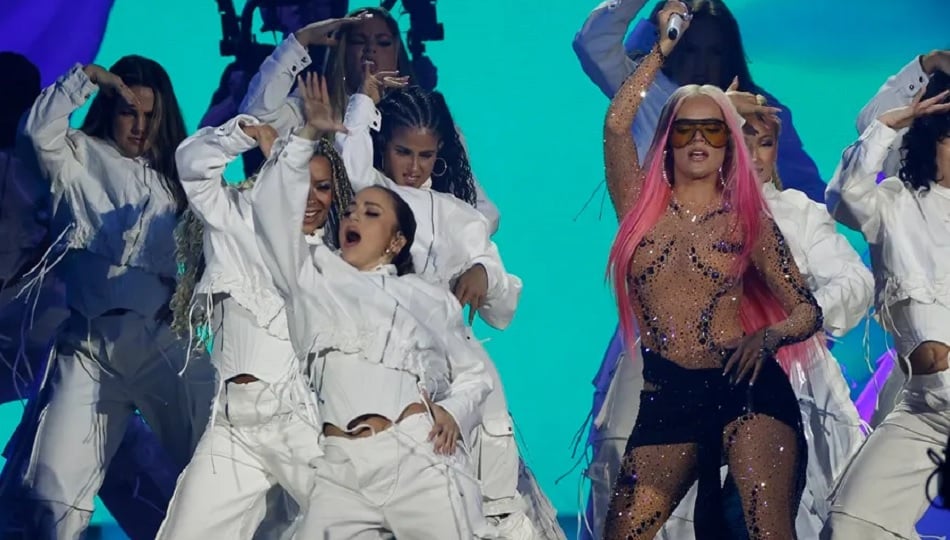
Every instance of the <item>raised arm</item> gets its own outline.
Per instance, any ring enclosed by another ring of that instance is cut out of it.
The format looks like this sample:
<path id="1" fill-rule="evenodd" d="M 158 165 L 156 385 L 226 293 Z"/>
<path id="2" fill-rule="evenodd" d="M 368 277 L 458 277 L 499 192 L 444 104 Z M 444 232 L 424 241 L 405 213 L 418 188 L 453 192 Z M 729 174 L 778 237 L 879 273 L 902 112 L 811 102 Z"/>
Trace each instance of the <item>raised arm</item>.
<path id="1" fill-rule="evenodd" d="M 252 212 L 259 247 L 269 270 L 273 274 L 274 284 L 285 298 L 290 299 L 303 288 L 319 280 L 314 272 L 307 245 L 301 231 L 310 186 L 309 175 L 309 162 L 313 155 L 314 142 L 291 134 L 290 139 L 278 141 L 275 145 L 274 154 L 259 174 L 252 203 Z"/>
<path id="2" fill-rule="evenodd" d="M 950 74 L 950 51 L 934 51 L 928 54 L 915 57 L 897 73 L 889 78 L 859 113 L 856 123 L 858 133 L 864 133 L 872 123 L 884 113 L 893 109 L 910 105 L 914 99 L 929 83 L 930 77 L 934 72 L 939 70 Z"/>
<path id="3" fill-rule="evenodd" d="M 257 146 L 257 141 L 243 130 L 244 126 L 258 126 L 257 119 L 242 114 L 215 128 L 209 127 L 203 128 L 183 141 L 176 151 L 176 163 L 185 193 L 193 210 L 208 227 L 223 229 L 229 226 L 236 202 L 236 191 L 225 186 L 223 175 L 226 166 L 243 153 Z"/>
<path id="4" fill-rule="evenodd" d="M 630 24 L 645 4 L 645 0 L 607 0 L 598 5 L 591 13 L 580 30 L 574 37 L 573 48 L 585 73 L 602 91 L 609 98 L 613 98 L 623 83 L 636 69 L 637 65 L 627 54 L 624 47 L 624 39 Z"/>
<path id="5" fill-rule="evenodd" d="M 252 78 L 245 96 L 239 107 L 239 113 L 252 116 L 267 124 L 273 126 L 281 137 L 286 137 L 295 128 L 305 124 L 302 100 L 298 95 L 290 95 L 296 79 L 311 62 L 307 49 L 291 34 L 265 59 L 256 75 Z"/>
<path id="6" fill-rule="evenodd" d="M 876 182 L 878 172 L 892 149 L 902 130 L 910 126 L 916 118 L 934 114 L 945 114 L 950 111 L 950 103 L 944 103 L 950 92 L 946 91 L 925 100 L 916 99 L 909 105 L 891 110 L 881 115 L 862 135 L 858 141 L 845 150 L 840 163 L 826 193 L 828 209 L 837 221 L 853 229 L 861 231 L 868 242 L 875 242 L 879 232 L 881 212 L 890 199 L 904 188 L 898 179 L 888 179 L 879 187 Z"/>
<path id="7" fill-rule="evenodd" d="M 864 133 L 881 115 L 890 110 L 911 105 L 914 99 L 929 83 L 931 74 L 939 70 L 950 74 L 950 51 L 934 51 L 928 54 L 916 57 L 905 66 L 896 74 L 888 78 L 878 91 L 862 109 L 857 117 L 856 126 L 859 134 Z M 883 171 L 887 177 L 897 176 L 900 166 L 900 153 L 896 144 L 883 163 Z M 898 142 L 903 135 L 904 130 L 900 130 Z"/>
<path id="8" fill-rule="evenodd" d="M 805 206 L 801 219 L 802 240 L 805 259 L 802 270 L 808 277 L 816 301 L 822 309 L 824 330 L 833 336 L 840 337 L 859 324 L 866 315 L 873 300 L 874 283 L 872 274 L 845 237 L 837 232 L 834 223 L 824 206 L 804 200 Z"/>
<path id="9" fill-rule="evenodd" d="M 309 164 L 314 148 L 313 141 L 292 135 L 288 141 L 278 141 L 274 147 L 274 153 L 259 174 L 252 203 L 252 213 L 258 247 L 265 264 L 272 276 L 274 285 L 286 302 L 290 336 L 298 355 L 305 355 L 310 351 L 317 338 L 317 329 L 328 328 L 328 322 L 335 319 L 329 308 L 329 286 L 312 259 L 301 229 L 310 187 Z"/>
<path id="10" fill-rule="evenodd" d="M 354 18 L 328 19 L 307 25 L 286 38 L 262 64 L 258 72 L 251 81 L 246 94 L 238 109 L 240 113 L 254 116 L 262 122 L 273 126 L 281 137 L 285 137 L 295 128 L 303 125 L 306 121 L 302 100 L 298 92 L 290 94 L 296 80 L 312 62 L 308 50 L 309 46 L 333 46 L 337 44 L 336 35 L 337 31 L 344 26 L 359 21 L 362 17 Z"/>
<path id="11" fill-rule="evenodd" d="M 370 130 L 379 130 L 381 123 L 381 117 L 372 98 L 362 93 L 357 93 L 350 97 L 344 117 L 344 124 L 347 131 L 335 134 L 335 146 L 340 154 L 352 187 L 355 192 L 374 185 L 381 185 L 389 187 L 396 184 L 373 166 L 374 149 Z"/>
<path id="12" fill-rule="evenodd" d="M 626 80 L 612 100 L 608 108 L 604 131 L 604 156 L 608 190 L 612 200 L 618 219 L 622 219 L 639 196 L 643 181 L 636 144 L 631 130 L 633 122 L 646 95 L 646 90 L 653 82 L 665 59 L 676 45 L 676 41 L 670 40 L 665 32 L 661 32 L 658 41 L 649 54 L 642 59 L 633 75 Z M 678 1 L 670 1 L 658 15 L 660 26 L 665 28 L 668 20 L 674 13 L 688 18 L 686 5 Z M 679 38 L 687 31 L 689 24 L 688 19 L 683 25 Z"/>
<path id="13" fill-rule="evenodd" d="M 826 192 L 826 202 L 829 213 L 840 223 L 863 234 L 866 241 L 873 242 L 877 237 L 881 213 L 889 198 L 889 191 L 877 185 L 877 176 L 891 148 L 898 136 L 898 132 L 876 120 L 861 136 L 859 140 L 846 149 L 832 179 L 829 183 Z"/>
<path id="14" fill-rule="evenodd" d="M 631 126 L 644 97 L 644 91 L 654 79 L 663 62 L 663 56 L 658 47 L 654 47 L 650 54 L 645 57 L 632 77 L 628 78 L 612 101 L 608 109 L 604 130 L 604 160 L 608 189 L 618 220 L 622 220 L 624 216 L 634 204 L 639 195 L 643 181 L 637 148 L 632 133 Z"/>
<path id="15" fill-rule="evenodd" d="M 356 272 L 318 241 L 312 253 L 301 230 L 310 188 L 309 162 L 313 155 L 315 142 L 322 133 L 342 129 L 342 125 L 334 121 L 329 107 L 325 81 L 311 75 L 301 80 L 305 122 L 286 142 L 278 141 L 271 150 L 271 158 L 265 165 L 255 186 L 252 208 L 258 246 L 277 288 L 287 303 L 290 334 L 299 355 L 309 352 L 317 337 L 317 328 L 360 328 L 361 313 L 353 302 L 340 298 L 327 281 L 334 279 L 336 288 L 351 295 L 356 294 L 351 278 Z"/>
<path id="16" fill-rule="evenodd" d="M 770 218 L 762 217 L 763 225 L 752 255 L 752 263 L 764 279 L 767 286 L 778 299 L 788 315 L 786 319 L 767 328 L 764 337 L 764 347 L 773 353 L 781 346 L 804 341 L 822 329 L 822 310 L 809 289 L 796 264 L 787 246 L 786 241 L 778 227 Z"/>
<path id="17" fill-rule="evenodd" d="M 66 186 L 86 177 L 86 134 L 69 128 L 69 119 L 72 113 L 84 105 L 99 88 L 100 84 L 114 91 L 121 88 L 123 94 L 132 102 L 135 98 L 119 78 L 98 66 L 76 64 L 72 69 L 43 91 L 34 103 L 22 127 L 24 139 L 32 146 L 42 173 L 51 181 L 53 193 L 61 193 Z"/>

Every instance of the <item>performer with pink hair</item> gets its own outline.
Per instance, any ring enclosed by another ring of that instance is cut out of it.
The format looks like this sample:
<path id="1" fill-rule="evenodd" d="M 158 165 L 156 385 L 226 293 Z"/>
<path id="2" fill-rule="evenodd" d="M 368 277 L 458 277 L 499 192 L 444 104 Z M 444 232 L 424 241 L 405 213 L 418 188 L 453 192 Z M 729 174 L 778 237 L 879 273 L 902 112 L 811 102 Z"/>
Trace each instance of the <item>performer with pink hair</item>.
<path id="1" fill-rule="evenodd" d="M 630 127 L 647 87 L 676 43 L 664 35 L 610 104 L 605 127 L 605 161 L 609 191 L 621 224 L 610 254 L 609 271 L 615 287 L 625 343 L 632 346 L 639 331 L 645 383 L 636 424 L 630 438 L 608 514 L 605 538 L 653 538 L 695 480 L 700 480 L 695 525 L 697 539 L 718 538 L 725 529 L 721 514 L 719 465 L 726 461 L 740 496 L 750 538 L 796 538 L 794 518 L 804 484 L 807 457 L 800 412 L 785 370 L 810 356 L 788 349 L 777 355 L 778 347 L 803 342 L 798 348 L 815 346 L 811 338 L 821 329 L 821 310 L 798 270 L 781 233 L 770 217 L 742 135 L 740 113 L 774 111 L 753 102 L 738 112 L 717 87 L 689 85 L 676 90 L 664 107 L 642 170 Z M 671 2 L 658 16 L 663 29 L 673 13 L 686 14 L 683 5 Z"/>

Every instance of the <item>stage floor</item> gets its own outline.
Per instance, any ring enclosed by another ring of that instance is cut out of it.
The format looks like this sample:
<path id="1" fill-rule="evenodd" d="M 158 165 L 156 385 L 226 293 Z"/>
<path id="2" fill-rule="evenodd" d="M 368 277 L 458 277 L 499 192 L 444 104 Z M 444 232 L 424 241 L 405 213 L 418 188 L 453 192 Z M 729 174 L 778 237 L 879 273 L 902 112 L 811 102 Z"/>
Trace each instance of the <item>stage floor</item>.
<path id="1" fill-rule="evenodd" d="M 922 535 L 922 540 L 950 540 L 950 511 L 935 509 L 931 509 L 918 526 L 919 531 L 926 531 L 929 535 Z M 98 526 L 88 534 L 87 540 L 127 540 L 127 536 L 114 524 Z M 561 515 L 558 520 L 562 528 L 566 532 L 569 539 L 576 539 L 577 523 L 577 517 L 573 515 Z"/>

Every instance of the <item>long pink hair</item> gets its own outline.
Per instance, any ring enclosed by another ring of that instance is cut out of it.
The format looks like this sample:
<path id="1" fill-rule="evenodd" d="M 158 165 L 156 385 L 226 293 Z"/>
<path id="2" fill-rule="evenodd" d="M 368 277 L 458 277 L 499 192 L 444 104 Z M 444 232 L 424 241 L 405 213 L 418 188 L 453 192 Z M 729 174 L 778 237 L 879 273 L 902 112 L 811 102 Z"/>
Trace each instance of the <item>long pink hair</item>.
<path id="1" fill-rule="evenodd" d="M 665 212 L 671 195 L 671 187 L 664 179 L 663 171 L 672 161 L 672 156 L 666 157 L 669 133 L 676 114 L 686 99 L 695 96 L 706 96 L 717 102 L 730 132 L 730 137 L 723 166 L 723 175 L 725 179 L 724 198 L 735 214 L 735 224 L 741 234 L 742 250 L 737 257 L 734 274 L 743 278 L 743 295 L 739 310 L 741 325 L 746 334 L 752 334 L 765 327 L 783 320 L 788 316 L 781 304 L 750 265 L 751 254 L 758 238 L 762 217 L 769 213 L 741 131 L 741 118 L 722 90 L 712 85 L 687 85 L 676 90 L 666 103 L 661 113 L 657 129 L 644 163 L 643 184 L 637 201 L 622 219 L 609 256 L 607 273 L 615 291 L 622 333 L 626 347 L 633 347 L 636 332 L 631 299 L 633 292 L 627 280 L 638 245 Z M 779 361 L 787 374 L 795 362 L 806 362 L 810 356 L 787 346 L 778 353 Z"/>

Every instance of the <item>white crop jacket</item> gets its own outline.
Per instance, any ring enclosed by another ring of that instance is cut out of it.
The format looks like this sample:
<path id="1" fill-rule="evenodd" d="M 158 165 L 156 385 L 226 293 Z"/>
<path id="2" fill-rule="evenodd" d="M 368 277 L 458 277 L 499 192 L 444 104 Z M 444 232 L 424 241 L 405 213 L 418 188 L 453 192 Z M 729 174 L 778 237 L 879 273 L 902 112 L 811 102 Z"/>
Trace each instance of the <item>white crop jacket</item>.
<path id="1" fill-rule="evenodd" d="M 380 129 L 380 115 L 371 99 L 362 93 L 350 97 L 344 122 L 349 133 L 336 135 L 336 143 L 354 191 L 377 185 L 386 187 L 398 193 L 412 208 L 417 224 L 416 238 L 411 251 L 416 272 L 428 282 L 450 288 L 461 274 L 477 263 L 485 268 L 488 279 L 487 301 L 478 313 L 487 324 L 499 329 L 505 329 L 512 319 L 520 297 L 522 282 L 517 276 L 507 273 L 496 246 L 490 237 L 490 227 L 486 219 L 464 202 L 451 195 L 424 188 L 400 186 L 373 167 L 373 143 L 369 129 Z"/>
<path id="2" fill-rule="evenodd" d="M 827 192 L 828 208 L 837 221 L 862 233 L 870 247 L 875 278 L 876 296 L 875 303 L 883 325 L 888 332 L 896 334 L 889 310 L 899 303 L 909 301 L 925 305 L 938 304 L 950 310 L 950 273 L 946 272 L 950 259 L 950 190 L 932 183 L 930 191 L 913 191 L 905 186 L 898 177 L 890 177 L 877 185 L 876 178 L 900 133 L 875 120 L 855 143 L 846 149 Z M 911 351 L 900 350 L 900 335 L 895 335 L 898 339 L 898 352 L 905 355 Z"/>
<path id="3" fill-rule="evenodd" d="M 288 136 L 293 129 L 304 124 L 302 100 L 297 93 L 290 95 L 296 79 L 312 62 L 306 49 L 290 34 L 262 64 L 259 70 L 250 83 L 245 97 L 240 106 L 240 112 L 258 118 L 261 122 L 272 125 L 282 138 Z M 495 233 L 499 227 L 500 213 L 496 207 L 475 179 L 476 201 L 475 207 L 488 220 L 491 234 Z M 463 146 L 465 146 L 464 137 L 459 133 Z"/>
<path id="4" fill-rule="evenodd" d="M 69 116 L 83 105 L 98 88 L 78 64 L 42 92 L 29 112 L 23 134 L 33 146 L 41 171 L 51 183 L 54 209 L 64 199 L 71 213 L 73 229 L 69 233 L 69 248 L 87 252 L 84 262 L 99 261 L 92 280 L 73 267 L 63 275 L 69 287 L 70 303 L 90 318 L 117 307 L 132 309 L 144 315 L 154 314 L 170 295 L 170 287 L 162 285 L 159 278 L 165 278 L 169 284 L 176 276 L 174 229 L 177 223 L 176 202 L 164 184 L 162 175 L 150 167 L 146 159 L 123 157 L 112 143 L 69 128 Z M 134 299 L 122 297 L 131 289 L 139 295 Z"/>
<path id="5" fill-rule="evenodd" d="M 909 105 L 917 94 L 927 87 L 931 77 L 924 71 L 920 57 L 916 57 L 896 74 L 888 78 L 875 95 L 860 111 L 856 121 L 856 127 L 859 135 L 864 133 L 883 113 L 896 108 Z M 884 162 L 883 171 L 887 177 L 896 177 L 900 167 L 900 158 L 899 147 L 907 128 L 899 130 L 890 152 Z"/>
<path id="6" fill-rule="evenodd" d="M 250 116 L 239 116 L 216 128 L 204 127 L 182 143 L 176 153 L 176 161 L 190 206 L 204 224 L 203 246 L 205 259 L 205 270 L 195 290 L 196 297 L 205 296 L 209 302 L 212 295 L 225 293 L 255 317 L 257 325 L 267 334 L 248 336 L 225 332 L 224 339 L 237 340 L 226 365 L 218 365 L 224 380 L 245 372 L 271 383 L 284 379 L 290 370 L 297 368 L 294 354 L 289 339 L 284 302 L 274 285 L 273 279 L 258 248 L 252 215 L 251 202 L 261 183 L 243 191 L 226 185 L 222 174 L 227 165 L 243 153 L 257 146 L 256 141 L 242 131 L 238 123 L 253 125 L 258 121 Z"/>
<path id="7" fill-rule="evenodd" d="M 326 359 L 326 351 L 333 351 L 414 375 L 423 391 L 453 416 L 466 440 L 481 421 L 481 404 L 493 387 L 485 369 L 485 352 L 476 341 L 467 339 L 461 307 L 448 290 L 428 284 L 415 275 L 397 277 L 387 271 L 359 272 L 321 243 L 307 245 L 300 230 L 310 185 L 308 164 L 313 154 L 313 142 L 292 135 L 289 140 L 276 142 L 271 158 L 260 174 L 260 187 L 253 204 L 259 247 L 286 302 L 291 340 L 300 358 L 305 358 L 313 351 L 316 371 Z M 359 388 L 359 392 L 386 394 L 387 388 Z M 334 388 L 331 381 L 323 391 L 350 391 L 354 389 Z"/>

